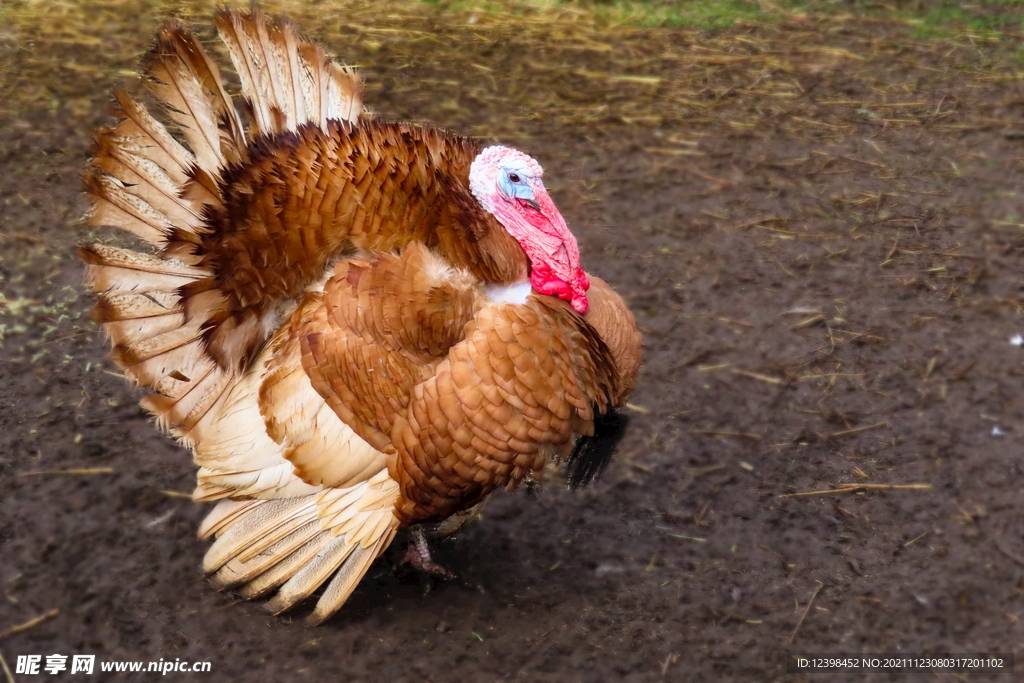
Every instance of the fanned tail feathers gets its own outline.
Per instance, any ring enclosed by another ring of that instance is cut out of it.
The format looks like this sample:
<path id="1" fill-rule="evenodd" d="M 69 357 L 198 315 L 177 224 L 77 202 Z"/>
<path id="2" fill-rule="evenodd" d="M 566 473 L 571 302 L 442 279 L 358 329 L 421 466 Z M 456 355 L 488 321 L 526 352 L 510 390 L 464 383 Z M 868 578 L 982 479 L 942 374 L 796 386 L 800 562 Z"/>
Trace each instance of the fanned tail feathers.
<path id="1" fill-rule="evenodd" d="M 187 27 L 171 19 L 159 31 L 156 45 L 144 58 L 142 69 L 145 76 L 144 83 L 162 104 L 168 117 L 181 131 L 195 154 L 199 167 L 215 177 L 219 177 L 219 171 L 229 163 L 237 163 L 243 159 L 245 143 L 241 122 L 230 98 L 225 91 L 216 66 L 210 61 L 199 42 Z"/>
<path id="2" fill-rule="evenodd" d="M 295 464 L 283 456 L 286 441 L 300 469 L 315 464 L 326 439 L 377 458 L 370 446 L 356 444 L 347 426 L 322 406 L 295 424 L 299 430 L 318 423 L 317 438 L 287 431 L 276 438 L 267 433 L 259 402 L 265 357 L 245 368 L 217 362 L 208 345 L 212 326 L 239 357 L 253 357 L 252 333 L 224 313 L 224 296 L 216 285 L 216 266 L 205 265 L 204 238 L 211 230 L 205 218 L 223 202 L 221 185 L 228 170 L 247 161 L 252 140 L 312 123 L 326 129 L 331 118 L 356 122 L 362 111 L 360 78 L 353 72 L 329 60 L 320 47 L 301 41 L 293 27 L 261 15 L 222 10 L 216 14 L 216 25 L 239 73 L 250 126 L 247 132 L 216 67 L 188 27 L 173 20 L 162 26 L 155 45 L 143 61 L 144 84 L 160 103 L 168 125 L 185 139 L 185 147 L 141 104 L 123 92 L 115 92 L 119 124 L 99 131 L 85 185 L 94 202 L 89 224 L 119 227 L 156 247 L 155 255 L 99 244 L 80 247 L 88 282 L 99 299 L 93 311 L 113 345 L 112 356 L 129 379 L 154 391 L 141 402 L 163 427 L 192 447 L 200 469 L 196 500 L 221 499 L 200 529 L 201 537 L 216 536 L 203 565 L 220 587 L 236 587 L 246 598 L 277 591 L 266 607 L 276 613 L 290 608 L 327 584 L 310 621 L 320 623 L 340 608 L 371 564 L 391 542 L 400 523 L 393 512 L 399 486 L 378 463 L 325 470 L 330 481 L 310 483 L 295 475 Z M 285 413 L 297 405 L 293 399 L 277 408 Z"/>
<path id="3" fill-rule="evenodd" d="M 99 298 L 93 314 L 102 323 L 113 346 L 112 356 L 129 379 L 158 392 L 145 398 L 142 405 L 155 414 L 160 426 L 184 438 L 212 406 L 229 379 L 229 373 L 216 366 L 204 351 L 201 335 L 201 321 L 186 320 L 177 291 L 184 285 L 205 276 L 206 271 L 174 259 L 161 258 L 130 250 L 95 244 L 79 248 L 79 255 L 87 264 L 86 277 Z"/>
<path id="4" fill-rule="evenodd" d="M 362 80 L 354 71 L 329 60 L 318 45 L 302 42 L 291 25 L 264 17 L 258 10 L 248 15 L 221 9 L 215 16 L 217 28 L 240 78 L 245 102 L 252 124 L 250 136 L 296 129 L 301 124 L 311 122 L 326 130 L 328 119 L 356 121 L 362 109 Z"/>
<path id="5" fill-rule="evenodd" d="M 94 203 L 88 223 L 122 228 L 160 249 L 158 256 L 99 245 L 84 246 L 79 253 L 86 262 L 88 280 L 99 299 L 94 312 L 114 345 L 113 357 L 130 379 L 157 392 L 142 401 L 163 426 L 191 446 L 190 433 L 214 406 L 239 369 L 219 367 L 206 350 L 202 336 L 207 327 L 224 321 L 220 292 L 201 287 L 197 295 L 183 299 L 183 286 L 200 280 L 209 281 L 217 274 L 201 268 L 205 212 L 222 201 L 218 184 L 226 168 L 246 161 L 248 143 L 260 134 L 280 132 L 310 121 L 326 129 L 328 119 L 357 120 L 361 111 L 361 80 L 355 73 L 329 60 L 320 46 L 302 41 L 290 25 L 253 13 L 222 10 L 216 14 L 216 25 L 240 74 L 244 98 L 251 117 L 248 135 L 216 67 L 188 27 L 174 20 L 166 22 L 142 64 L 145 85 L 160 103 L 169 123 L 185 138 L 188 150 L 144 106 L 122 91 L 115 92 L 118 125 L 98 131 L 92 164 L 85 175 L 85 186 Z"/>
<path id="6" fill-rule="evenodd" d="M 317 494 L 296 498 L 269 500 L 221 501 L 207 517 L 199 532 L 201 537 L 217 537 L 204 559 L 204 568 L 220 588 L 232 588 L 248 599 L 278 590 L 265 607 L 275 614 L 289 609 L 308 597 L 330 579 L 309 619 L 314 625 L 323 622 L 344 603 L 373 562 L 391 543 L 399 525 L 393 511 L 398 491 L 397 483 L 383 470 L 369 480 L 347 488 L 327 489 Z"/>

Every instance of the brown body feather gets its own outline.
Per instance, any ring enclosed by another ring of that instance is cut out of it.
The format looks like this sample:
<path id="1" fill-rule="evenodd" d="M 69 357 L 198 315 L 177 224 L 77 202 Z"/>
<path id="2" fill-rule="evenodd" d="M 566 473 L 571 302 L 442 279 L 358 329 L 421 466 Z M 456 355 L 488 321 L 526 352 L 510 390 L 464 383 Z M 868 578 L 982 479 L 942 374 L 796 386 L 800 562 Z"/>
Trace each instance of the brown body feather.
<path id="1" fill-rule="evenodd" d="M 492 298 L 492 289 L 523 282 L 530 266 L 521 246 L 467 190 L 469 168 L 480 148 L 471 141 L 435 129 L 381 122 L 362 114 L 361 80 L 284 24 L 260 15 L 221 11 L 215 20 L 240 77 L 250 126 L 244 127 L 214 65 L 187 27 L 169 21 L 143 65 L 146 82 L 192 150 L 185 149 L 143 106 L 117 93 L 119 125 L 100 131 L 85 187 L 95 200 L 91 222 L 128 229 L 159 249 L 152 255 L 96 244 L 80 249 L 98 302 L 94 312 L 114 344 L 113 357 L 129 378 L 154 391 L 143 404 L 192 450 L 199 468 L 196 500 L 220 500 L 200 531 L 217 538 L 203 565 L 219 584 L 251 597 L 278 590 L 268 608 L 281 612 L 327 584 L 312 619 L 319 622 L 338 608 L 400 527 L 457 519 L 491 492 L 539 476 L 548 460 L 567 453 L 577 436 L 593 434 L 595 416 L 625 402 L 640 366 L 640 338 L 625 303 L 603 281 L 592 277 L 590 310 L 582 317 L 562 300 L 534 293 L 515 303 Z"/>

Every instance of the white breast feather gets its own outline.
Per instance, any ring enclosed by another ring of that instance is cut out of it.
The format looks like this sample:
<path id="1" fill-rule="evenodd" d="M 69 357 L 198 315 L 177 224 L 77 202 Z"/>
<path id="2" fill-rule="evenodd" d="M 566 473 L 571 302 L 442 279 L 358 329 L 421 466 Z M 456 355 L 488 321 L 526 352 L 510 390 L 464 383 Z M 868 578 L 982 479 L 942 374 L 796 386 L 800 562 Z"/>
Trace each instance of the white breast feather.
<path id="1" fill-rule="evenodd" d="M 502 303 L 523 304 L 527 303 L 527 297 L 532 293 L 532 287 L 530 281 L 510 286 L 490 286 L 486 288 L 486 293 L 489 299 L 495 303 Z"/>

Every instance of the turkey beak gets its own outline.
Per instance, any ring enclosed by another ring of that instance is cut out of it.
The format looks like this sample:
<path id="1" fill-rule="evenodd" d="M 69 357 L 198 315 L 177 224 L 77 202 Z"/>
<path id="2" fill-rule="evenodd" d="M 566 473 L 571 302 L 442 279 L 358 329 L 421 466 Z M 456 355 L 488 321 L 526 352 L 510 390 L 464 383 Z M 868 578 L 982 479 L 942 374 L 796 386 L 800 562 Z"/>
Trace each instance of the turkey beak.
<path id="1" fill-rule="evenodd" d="M 522 203 L 538 211 L 541 211 L 541 207 L 539 203 L 535 199 L 531 198 L 522 198 L 522 197 L 518 199 Z"/>

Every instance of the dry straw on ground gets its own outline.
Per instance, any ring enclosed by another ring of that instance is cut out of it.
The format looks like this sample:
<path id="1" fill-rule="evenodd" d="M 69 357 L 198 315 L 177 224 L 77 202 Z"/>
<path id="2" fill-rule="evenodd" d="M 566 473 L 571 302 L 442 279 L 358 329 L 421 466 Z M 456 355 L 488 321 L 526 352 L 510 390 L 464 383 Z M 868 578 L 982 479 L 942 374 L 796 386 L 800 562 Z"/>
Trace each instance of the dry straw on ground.
<path id="1" fill-rule="evenodd" d="M 454 8 L 414 1 L 390 3 L 340 0 L 313 4 L 289 0 L 263 3 L 268 10 L 283 13 L 367 74 L 369 93 L 386 86 L 373 78 L 378 62 L 411 72 L 416 84 L 391 84 L 386 87 L 410 87 L 413 102 L 434 96 L 458 118 L 471 118 L 473 102 L 513 109 L 505 124 L 479 123 L 472 132 L 483 136 L 513 133 L 525 120 L 542 119 L 546 125 L 582 126 L 599 125 L 655 126 L 686 123 L 694 135 L 670 137 L 645 153 L 684 157 L 697 155 L 692 139 L 702 128 L 724 124 L 737 134 L 768 123 L 792 130 L 799 137 L 840 138 L 865 118 L 880 127 L 927 126 L 941 131 L 957 103 L 932 103 L 911 92 L 892 72 L 941 70 L 957 60 L 955 53 L 998 38 L 965 32 L 944 41 L 920 42 L 907 30 L 905 45 L 893 40 L 890 23 L 883 35 L 851 28 L 852 17 L 841 15 L 815 20 L 778 12 L 778 21 L 765 25 L 739 24 L 730 31 L 711 33 L 694 29 L 653 30 L 626 23 L 630 13 L 595 13 L 580 6 L 488 5 L 486 9 Z M 161 18 L 170 12 L 194 23 L 209 35 L 210 14 L 218 2 L 151 2 L 124 0 L 38 2 L 21 0 L 6 6 L 0 44 L 0 71 L 10 75 L 0 92 L 0 116 L 40 108 L 63 109 L 82 117 L 93 112 L 96 94 L 134 80 L 136 62 Z M 874 95 L 869 99 L 808 97 L 806 83 L 825 79 L 839 69 L 848 77 L 868 83 Z M 466 76 L 458 82 L 432 76 L 430 64 L 418 63 L 426 45 L 434 64 Z M 496 49 L 512 55 L 501 63 L 482 64 L 476 59 Z M 702 176 L 706 181 L 724 184 L 731 180 Z M 836 163 L 870 163 L 857 160 L 821 160 Z M 985 78 L 1014 78 L 1014 74 L 996 74 Z"/>

